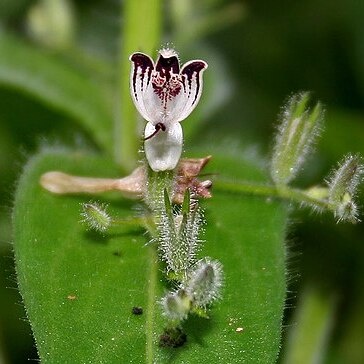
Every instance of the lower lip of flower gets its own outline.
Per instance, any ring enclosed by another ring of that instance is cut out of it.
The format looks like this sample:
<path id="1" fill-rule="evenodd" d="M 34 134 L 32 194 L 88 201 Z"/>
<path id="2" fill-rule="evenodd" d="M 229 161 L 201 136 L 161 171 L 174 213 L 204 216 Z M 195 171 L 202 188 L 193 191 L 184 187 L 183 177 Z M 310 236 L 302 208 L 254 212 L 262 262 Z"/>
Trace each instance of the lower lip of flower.
<path id="1" fill-rule="evenodd" d="M 145 133 L 146 139 L 144 145 L 145 154 L 151 169 L 157 172 L 169 170 L 173 170 L 178 163 L 182 152 L 183 136 L 182 127 L 178 122 L 167 125 L 169 126 L 164 125 L 165 129 L 164 132 L 161 126 L 157 133 L 156 130 L 156 125 L 154 125 L 150 122 L 146 123 Z M 149 136 L 153 135 L 153 137 Z"/>

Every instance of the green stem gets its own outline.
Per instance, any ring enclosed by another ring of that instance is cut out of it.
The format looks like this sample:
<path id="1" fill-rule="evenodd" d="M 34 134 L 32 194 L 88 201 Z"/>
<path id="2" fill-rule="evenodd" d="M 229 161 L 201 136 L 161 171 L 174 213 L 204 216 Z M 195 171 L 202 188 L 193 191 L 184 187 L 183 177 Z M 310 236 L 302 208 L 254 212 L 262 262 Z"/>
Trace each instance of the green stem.
<path id="1" fill-rule="evenodd" d="M 141 136 L 138 127 L 138 115 L 130 97 L 129 82 L 130 68 L 129 55 L 136 51 L 142 51 L 150 54 L 160 45 L 161 21 L 161 0 L 125 0 L 122 10 L 123 26 L 120 47 L 119 72 L 120 78 L 119 82 L 120 98 L 118 113 L 115 123 L 115 159 L 128 171 L 132 170 L 135 166 L 138 158 L 138 152 Z"/>
<path id="2" fill-rule="evenodd" d="M 131 226 L 144 227 L 149 233 L 151 237 L 155 237 L 156 235 L 156 226 L 155 221 L 153 217 L 148 215 L 149 216 L 138 217 L 123 219 L 122 218 L 118 219 L 113 219 L 111 223 L 115 226 L 120 225 L 127 225 Z"/>
<path id="3" fill-rule="evenodd" d="M 305 191 L 297 189 L 292 188 L 288 186 L 280 186 L 268 185 L 249 183 L 241 183 L 221 181 L 215 181 L 214 184 L 214 188 L 220 190 L 234 192 L 241 192 L 249 194 L 267 197 L 276 197 L 293 201 L 300 203 L 303 203 L 315 206 L 322 209 L 333 210 L 335 209 L 329 202 L 325 200 L 312 197 L 308 195 Z"/>
<path id="4" fill-rule="evenodd" d="M 303 293 L 293 318 L 294 324 L 288 332 L 287 343 L 282 363 L 287 364 L 293 363 L 297 364 L 316 363 L 320 363 L 324 362 L 328 347 L 328 343 L 335 318 L 336 298 L 324 294 L 317 288 L 309 286 Z"/>
<path id="5" fill-rule="evenodd" d="M 149 274 L 148 295 L 146 319 L 145 330 L 146 328 L 146 363 L 150 364 L 154 363 L 154 353 L 153 346 L 154 342 L 155 320 L 156 298 L 157 285 L 158 265 L 156 262 L 157 260 L 157 254 L 154 246 L 148 248 L 150 267 Z"/>
<path id="6" fill-rule="evenodd" d="M 148 168 L 148 191 L 145 200 L 147 204 L 152 210 L 155 214 L 159 215 L 165 208 L 164 191 L 167 190 L 168 195 L 171 196 L 173 183 L 174 173 L 173 171 L 155 172 Z"/>
<path id="7" fill-rule="evenodd" d="M 138 226 L 142 226 L 148 223 L 151 219 L 147 217 L 135 217 L 133 218 L 116 218 L 112 220 L 112 224 L 115 225 L 127 225 Z"/>

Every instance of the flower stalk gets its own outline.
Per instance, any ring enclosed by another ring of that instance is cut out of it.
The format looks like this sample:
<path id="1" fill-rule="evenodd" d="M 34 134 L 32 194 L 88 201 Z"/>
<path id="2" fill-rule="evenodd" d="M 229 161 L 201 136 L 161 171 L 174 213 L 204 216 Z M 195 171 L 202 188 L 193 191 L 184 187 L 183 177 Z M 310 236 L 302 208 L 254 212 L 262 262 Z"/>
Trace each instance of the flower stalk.
<path id="1" fill-rule="evenodd" d="M 316 195 L 311 193 L 312 188 L 305 190 L 289 187 L 291 186 L 283 186 L 278 187 L 270 184 L 265 184 L 241 182 L 231 182 L 219 180 L 214 181 L 214 189 L 223 191 L 243 193 L 268 198 L 278 198 L 283 200 L 287 200 L 313 207 L 319 210 L 324 210 L 326 209 L 331 210 L 332 207 L 329 201 Z M 320 188 L 315 186 L 314 188 Z M 328 190 L 325 187 L 324 190 Z"/>
<path id="2" fill-rule="evenodd" d="M 124 226 L 126 225 L 131 226 L 143 226 L 149 231 L 152 236 L 155 234 L 155 226 L 153 217 L 150 215 L 146 215 L 133 217 L 123 218 L 116 218 L 111 215 L 108 211 L 108 204 L 91 201 L 90 202 L 81 204 L 82 210 L 81 215 L 82 219 L 81 222 L 85 224 L 88 229 L 99 232 L 100 233 L 104 233 L 113 227 Z"/>

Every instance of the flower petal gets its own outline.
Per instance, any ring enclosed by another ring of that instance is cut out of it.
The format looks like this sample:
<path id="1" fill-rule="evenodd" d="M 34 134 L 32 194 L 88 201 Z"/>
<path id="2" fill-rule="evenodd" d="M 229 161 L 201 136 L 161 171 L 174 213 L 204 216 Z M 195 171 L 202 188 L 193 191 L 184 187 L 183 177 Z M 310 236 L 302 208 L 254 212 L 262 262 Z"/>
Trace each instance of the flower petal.
<path id="1" fill-rule="evenodd" d="M 179 75 L 174 74 L 170 77 L 167 89 L 169 91 L 167 95 L 164 95 L 163 114 L 163 123 L 167 125 L 168 123 L 179 122 L 187 118 L 196 106 L 200 98 L 202 91 L 202 76 L 203 72 L 208 66 L 206 62 L 199 60 L 194 60 L 186 63 L 183 67 Z"/>
<path id="2" fill-rule="evenodd" d="M 145 141 L 144 146 L 146 157 L 151 168 L 156 172 L 174 169 L 179 161 L 182 152 L 183 136 L 182 129 L 179 123 L 174 123 L 167 127 L 165 131 L 160 131 L 153 137 Z M 155 126 L 150 122 L 146 124 L 145 133 L 146 137 L 155 132 Z"/>
<path id="3" fill-rule="evenodd" d="M 137 109 L 144 119 L 148 121 L 152 121 L 153 115 L 149 107 L 145 103 L 145 94 L 151 82 L 152 73 L 154 69 L 154 63 L 152 59 L 148 56 L 142 53 L 133 53 L 130 57 L 130 61 L 134 64 L 131 70 L 130 81 L 130 89 L 133 100 L 135 105 Z"/>
<path id="4" fill-rule="evenodd" d="M 202 75 L 204 70 L 208 67 L 207 63 L 201 60 L 194 60 L 186 63 L 183 67 L 181 71 L 181 75 L 183 76 L 183 95 L 185 99 L 185 104 L 183 108 L 179 110 L 175 110 L 175 113 L 178 114 L 177 121 L 181 121 L 188 117 L 198 103 L 201 96 L 203 83 Z"/>
<path id="5" fill-rule="evenodd" d="M 144 104 L 150 115 L 154 115 L 151 121 L 155 124 L 160 123 L 167 125 L 176 122 L 176 115 L 174 109 L 175 104 L 184 99 L 182 95 L 182 78 L 180 74 L 179 60 L 176 52 L 171 49 L 163 49 L 159 51 L 159 56 L 155 68 L 152 74 L 152 80 L 150 85 L 144 94 Z"/>
<path id="6" fill-rule="evenodd" d="M 176 53 L 170 49 L 166 50 L 165 51 L 164 49 L 160 51 L 158 59 L 156 63 L 156 68 L 155 66 L 156 71 L 160 73 L 161 77 L 166 77 L 167 81 L 170 79 L 171 74 L 179 74 L 180 72 L 179 61 Z"/>
<path id="7" fill-rule="evenodd" d="M 207 67 L 207 63 L 201 60 L 196 60 L 187 62 L 180 71 L 179 62 L 177 54 L 173 49 L 162 49 L 159 53 L 158 59 L 155 65 L 150 57 L 142 53 L 135 53 L 129 58 L 133 63 L 133 67 L 131 73 L 130 86 L 133 100 L 142 117 L 154 125 L 161 123 L 167 126 L 186 119 L 196 106 L 200 98 L 202 91 L 202 76 L 203 72 Z"/>

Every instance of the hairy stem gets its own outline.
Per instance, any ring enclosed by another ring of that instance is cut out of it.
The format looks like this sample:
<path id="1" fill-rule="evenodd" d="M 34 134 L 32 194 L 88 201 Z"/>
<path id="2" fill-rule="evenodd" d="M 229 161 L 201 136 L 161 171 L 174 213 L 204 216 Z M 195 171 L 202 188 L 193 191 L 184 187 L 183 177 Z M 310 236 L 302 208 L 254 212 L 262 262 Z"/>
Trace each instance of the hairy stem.
<path id="1" fill-rule="evenodd" d="M 222 181 L 215 181 L 214 184 L 214 188 L 225 191 L 234 192 L 240 192 L 255 195 L 267 197 L 276 197 L 293 201 L 298 203 L 302 203 L 306 204 L 322 209 L 331 210 L 335 210 L 332 204 L 325 200 L 309 196 L 306 191 L 293 188 L 286 186 L 280 186 L 268 185 L 249 183 L 241 183 Z"/>

